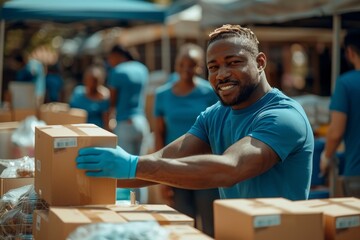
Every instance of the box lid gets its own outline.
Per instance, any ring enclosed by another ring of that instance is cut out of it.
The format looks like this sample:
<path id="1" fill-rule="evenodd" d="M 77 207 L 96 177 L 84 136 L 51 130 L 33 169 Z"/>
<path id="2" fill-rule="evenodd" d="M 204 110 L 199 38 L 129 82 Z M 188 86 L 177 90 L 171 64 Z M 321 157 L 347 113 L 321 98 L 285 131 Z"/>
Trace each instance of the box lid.
<path id="1" fill-rule="evenodd" d="M 50 136 L 55 137 L 79 137 L 86 136 L 86 137 L 90 136 L 94 137 L 101 136 L 108 136 L 115 137 L 117 136 L 113 133 L 112 133 L 93 124 L 71 124 L 67 125 L 49 125 L 45 126 L 37 127 L 36 128 Z"/>
<path id="2" fill-rule="evenodd" d="M 234 209 L 232 210 L 243 212 L 250 216 L 266 215 L 279 214 L 312 214 L 321 213 L 321 211 L 316 209 L 309 208 L 305 206 L 299 205 L 295 205 L 295 203 L 291 201 L 284 198 L 259 198 L 255 199 L 232 199 L 216 200 L 214 203 L 224 205 L 228 207 Z"/>
<path id="3" fill-rule="evenodd" d="M 103 222 L 126 222 L 124 218 L 112 211 L 103 209 L 90 209 L 70 208 L 50 207 L 49 219 L 50 218 L 51 220 L 51 215 L 56 215 L 62 222 L 67 223 L 82 223 Z"/>

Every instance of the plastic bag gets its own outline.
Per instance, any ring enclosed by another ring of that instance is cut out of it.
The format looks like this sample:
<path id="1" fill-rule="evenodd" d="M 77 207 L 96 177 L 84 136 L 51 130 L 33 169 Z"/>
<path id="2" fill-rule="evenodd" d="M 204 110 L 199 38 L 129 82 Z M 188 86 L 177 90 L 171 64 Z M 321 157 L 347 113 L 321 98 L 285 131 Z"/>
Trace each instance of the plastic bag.
<path id="1" fill-rule="evenodd" d="M 120 240 L 164 240 L 168 239 L 169 235 L 169 231 L 163 228 L 156 222 L 149 221 L 147 222 L 140 222 L 118 223 L 99 223 L 86 225 L 78 227 L 75 231 L 68 236 L 67 240 Z"/>
<path id="2" fill-rule="evenodd" d="M 11 190 L 3 195 L 0 201 L 0 239 L 32 239 L 32 233 L 33 211 L 36 209 L 48 209 L 48 205 L 43 201 L 38 198 L 33 185 L 28 185 L 23 187 Z"/>
<path id="3" fill-rule="evenodd" d="M 0 177 L 2 178 L 6 178 L 27 177 L 34 177 L 35 171 L 35 165 L 34 158 L 26 156 L 24 156 L 24 157 L 16 159 L 12 159 L 0 160 L 0 165 L 4 167 L 4 168 L 1 172 Z"/>
<path id="4" fill-rule="evenodd" d="M 46 122 L 37 119 L 35 116 L 30 116 L 23 120 L 18 128 L 13 133 L 11 138 L 13 143 L 19 146 L 24 147 L 34 146 L 35 144 L 35 126 L 44 126 Z"/>

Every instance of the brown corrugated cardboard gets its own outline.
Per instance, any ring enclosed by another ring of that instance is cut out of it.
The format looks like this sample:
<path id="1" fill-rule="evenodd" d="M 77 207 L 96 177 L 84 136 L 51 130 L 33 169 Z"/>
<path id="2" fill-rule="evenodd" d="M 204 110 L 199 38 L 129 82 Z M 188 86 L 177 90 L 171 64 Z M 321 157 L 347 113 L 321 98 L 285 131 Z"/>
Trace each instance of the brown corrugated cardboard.
<path id="1" fill-rule="evenodd" d="M 103 209 L 90 209 L 70 207 L 50 207 L 48 214 L 49 215 L 36 213 L 37 217 L 34 217 L 33 227 L 33 231 L 36 234 L 35 239 L 38 240 L 62 240 L 66 239 L 68 235 L 74 231 L 77 227 L 93 223 L 105 222 L 112 223 L 126 223 L 125 219 L 120 216 L 114 212 L 109 210 Z M 42 238 L 42 237 L 47 235 L 47 238 Z"/>
<path id="2" fill-rule="evenodd" d="M 87 121 L 87 113 L 85 110 L 76 108 L 70 108 L 69 104 L 63 103 L 50 103 L 48 104 L 43 104 L 40 108 L 40 119 L 44 121 L 46 124 L 51 125 L 58 125 L 71 124 L 86 123 Z"/>
<path id="3" fill-rule="evenodd" d="M 14 109 L 16 110 L 12 110 L 12 121 L 22 121 L 26 119 L 27 117 L 32 116 L 37 116 L 36 110 L 34 109 Z"/>
<path id="4" fill-rule="evenodd" d="M 18 128 L 19 124 L 19 122 L 7 122 L 5 123 L 0 123 L 0 159 L 11 159 L 15 158 L 13 152 L 13 144 L 11 138 L 12 135 L 14 131 Z"/>
<path id="5" fill-rule="evenodd" d="M 49 216 L 49 211 L 47 210 L 34 210 L 33 215 L 33 224 L 32 226 L 33 240 L 48 240 L 49 238 Z"/>
<path id="6" fill-rule="evenodd" d="M 217 200 L 214 203 L 214 215 L 215 239 L 220 240 L 229 240 L 233 239 L 240 240 L 264 240 L 275 239 L 308 240 L 312 239 L 316 240 L 320 240 L 324 239 L 322 228 L 322 212 L 296 204 L 291 201 L 281 198 L 260 198 L 256 199 L 239 199 Z"/>
<path id="7" fill-rule="evenodd" d="M 0 197 L 7 192 L 12 189 L 13 189 L 28 185 L 33 185 L 34 183 L 34 178 L 32 177 L 25 177 L 23 178 L 0 178 Z"/>
<path id="8" fill-rule="evenodd" d="M 323 212 L 324 220 L 325 228 L 324 226 L 325 236 L 325 240 L 351 240 L 360 239 L 360 199 L 356 198 L 348 197 L 350 198 L 339 198 L 321 199 L 317 199 L 305 201 L 296 201 L 297 204 L 309 207 Z"/>
<path id="9" fill-rule="evenodd" d="M 197 229 L 187 225 L 163 225 L 162 227 L 166 229 L 169 233 L 169 237 L 168 240 L 210 240 L 214 238 L 212 238 L 204 234 L 200 231 Z"/>
<path id="10" fill-rule="evenodd" d="M 35 189 L 40 198 L 44 199 L 50 206 L 70 206 L 100 204 L 115 204 L 116 184 L 116 180 L 109 178 L 95 178 L 87 177 L 84 171 L 77 169 L 75 160 L 78 154 L 79 148 L 94 146 L 115 148 L 117 144 L 117 136 L 112 133 L 107 131 L 92 124 L 75 124 L 71 125 L 59 125 L 36 127 L 35 132 Z"/>
<path id="11" fill-rule="evenodd" d="M 139 204 L 133 205 L 120 203 L 115 205 L 91 205 L 78 207 L 86 209 L 88 208 L 105 209 L 110 210 L 117 213 L 125 219 L 130 222 L 135 221 L 157 221 L 161 225 L 166 225 L 173 224 L 194 226 L 194 220 L 186 215 L 185 215 L 166 205 L 162 204 Z"/>
<path id="12" fill-rule="evenodd" d="M 193 227 L 194 225 L 194 220 L 186 215 L 182 214 L 178 212 L 169 212 L 165 213 L 159 212 L 118 212 L 118 214 L 128 221 L 130 222 L 137 221 L 156 221 L 161 225 L 169 225 L 173 224 L 180 225 L 188 225 Z"/>
<path id="13" fill-rule="evenodd" d="M 11 122 L 12 120 L 12 114 L 10 110 L 0 110 L 0 122 Z"/>
<path id="14" fill-rule="evenodd" d="M 161 204 L 142 204 L 130 205 L 118 204 L 116 205 L 109 205 L 104 207 L 108 209 L 117 212 L 176 212 L 176 210 L 167 205 Z"/>

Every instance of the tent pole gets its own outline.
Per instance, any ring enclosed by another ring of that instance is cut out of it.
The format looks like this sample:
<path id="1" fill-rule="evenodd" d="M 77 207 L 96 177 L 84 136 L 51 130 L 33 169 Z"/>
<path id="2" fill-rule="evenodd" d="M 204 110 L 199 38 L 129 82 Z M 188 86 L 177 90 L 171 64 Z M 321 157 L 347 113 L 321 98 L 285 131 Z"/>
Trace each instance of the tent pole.
<path id="1" fill-rule="evenodd" d="M 2 103 L 2 99 L 3 85 L 3 74 L 4 56 L 4 49 L 5 41 L 4 43 L 5 35 L 5 20 L 1 20 L 0 25 L 0 103 Z"/>
<path id="2" fill-rule="evenodd" d="M 170 57 L 171 51 L 170 40 L 169 36 L 168 29 L 167 25 L 163 25 L 162 28 L 162 39 L 161 43 L 162 61 L 162 70 L 169 74 L 171 69 L 170 63 L 171 65 L 171 55 Z"/>
<path id="3" fill-rule="evenodd" d="M 333 30 L 332 49 L 332 59 L 331 88 L 331 94 L 333 93 L 335 86 L 336 80 L 340 72 L 340 47 L 340 42 L 341 22 L 341 16 L 337 14 L 333 16 Z"/>

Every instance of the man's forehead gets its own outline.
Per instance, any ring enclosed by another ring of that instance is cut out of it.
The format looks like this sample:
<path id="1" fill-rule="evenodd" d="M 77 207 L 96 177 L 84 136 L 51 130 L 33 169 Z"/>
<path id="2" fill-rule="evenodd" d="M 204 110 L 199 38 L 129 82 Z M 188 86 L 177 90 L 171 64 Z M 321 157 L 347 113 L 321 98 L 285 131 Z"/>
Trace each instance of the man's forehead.
<path id="1" fill-rule="evenodd" d="M 248 41 L 250 41 L 248 39 L 244 38 L 227 38 L 225 39 L 220 39 L 210 44 L 207 49 L 207 55 L 216 53 L 217 52 L 222 53 L 217 49 L 221 49 L 222 51 L 231 52 L 237 52 L 239 53 L 245 51 L 249 51 L 250 45 Z"/>

